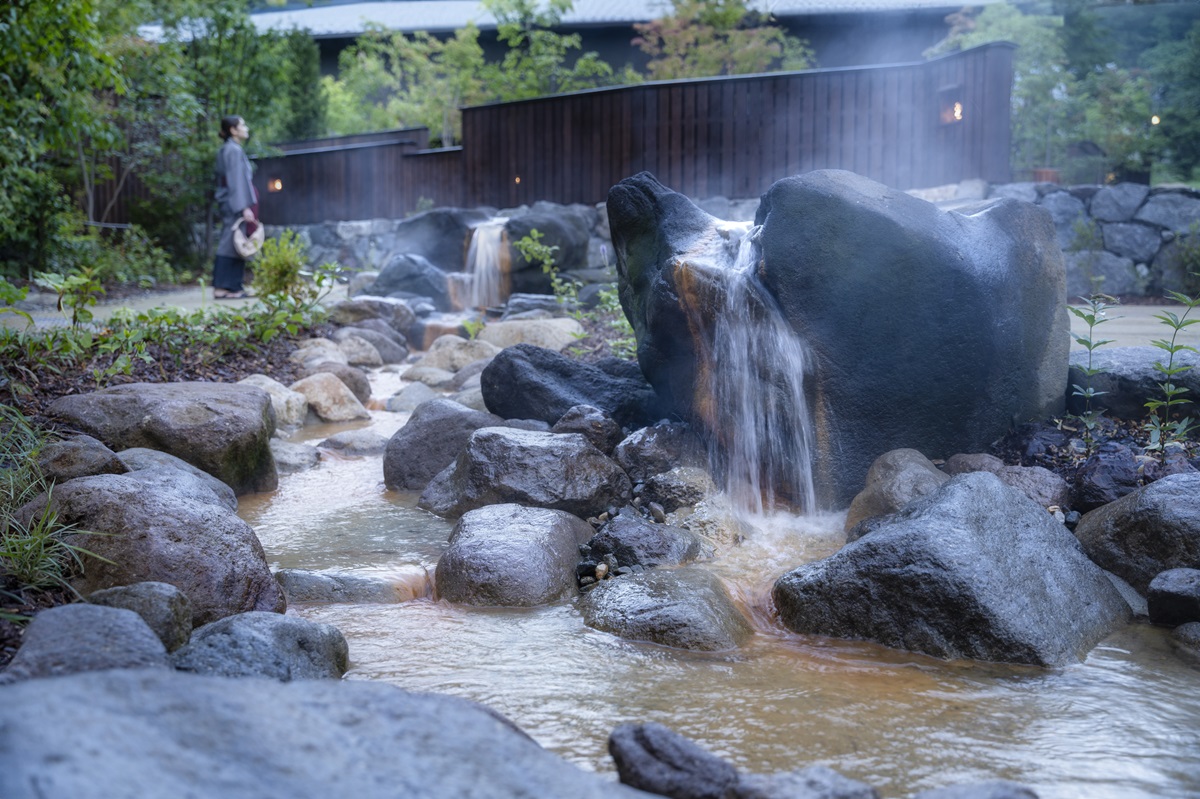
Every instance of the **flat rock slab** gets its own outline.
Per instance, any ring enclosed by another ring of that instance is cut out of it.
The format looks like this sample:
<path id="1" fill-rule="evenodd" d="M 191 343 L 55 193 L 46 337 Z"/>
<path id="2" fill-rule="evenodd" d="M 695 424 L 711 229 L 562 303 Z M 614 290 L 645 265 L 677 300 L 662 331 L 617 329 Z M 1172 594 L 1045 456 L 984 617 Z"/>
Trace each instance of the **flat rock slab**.
<path id="1" fill-rule="evenodd" d="M 144 447 L 170 453 L 228 484 L 237 495 L 274 490 L 279 484 L 269 442 L 276 426 L 270 397 L 262 389 L 235 384 L 183 382 L 164 384 L 137 383 L 113 387 L 90 393 L 63 397 L 50 404 L 48 413 L 102 441 L 116 451 L 134 447 Z"/>
<path id="2" fill-rule="evenodd" d="M 304 680 L 285 683 L 253 678 L 233 679 L 160 671 L 133 670 L 104 672 L 0 686 L 0 752 L 4 752 L 4 768 L 0 770 L 0 795 L 6 799 L 150 797 L 188 797 L 192 799 L 260 799 L 264 797 L 386 799 L 512 799 L 532 797 L 571 797 L 575 799 L 631 799 L 646 795 L 575 767 L 545 750 L 505 719 L 478 704 L 433 694 L 414 694 L 386 684 L 361 681 Z"/>

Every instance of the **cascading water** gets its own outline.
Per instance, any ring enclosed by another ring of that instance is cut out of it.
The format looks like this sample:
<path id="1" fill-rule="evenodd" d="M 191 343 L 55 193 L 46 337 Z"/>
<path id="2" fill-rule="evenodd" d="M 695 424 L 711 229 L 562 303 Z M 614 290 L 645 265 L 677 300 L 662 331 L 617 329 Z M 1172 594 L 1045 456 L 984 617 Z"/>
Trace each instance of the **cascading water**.
<path id="1" fill-rule="evenodd" d="M 812 426 L 803 384 L 810 360 L 806 346 L 785 321 L 775 301 L 756 277 L 761 226 L 753 227 L 741 238 L 733 267 L 723 273 L 725 286 L 723 307 L 717 309 L 709 359 L 710 393 L 719 431 L 713 438 L 709 453 L 714 472 L 723 478 L 726 490 L 738 511 L 758 515 L 785 507 L 793 510 L 814 511 L 816 503 L 812 475 Z"/>
<path id="2" fill-rule="evenodd" d="M 508 297 L 507 276 L 503 261 L 504 249 L 503 234 L 508 217 L 495 217 L 477 226 L 474 230 L 468 249 L 464 273 L 454 276 L 453 296 L 459 309 L 479 309 L 501 305 Z"/>

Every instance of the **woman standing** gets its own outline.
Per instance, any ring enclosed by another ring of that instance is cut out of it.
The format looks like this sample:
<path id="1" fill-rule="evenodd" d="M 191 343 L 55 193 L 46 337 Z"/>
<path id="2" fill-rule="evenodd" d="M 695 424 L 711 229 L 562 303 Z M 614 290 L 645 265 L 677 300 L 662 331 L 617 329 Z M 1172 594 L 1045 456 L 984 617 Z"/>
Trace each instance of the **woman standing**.
<path id="1" fill-rule="evenodd" d="M 245 262 L 234 247 L 234 229 L 239 220 L 244 220 L 246 236 L 252 234 L 257 224 L 258 196 L 252 182 L 253 172 L 250 162 L 241 145 L 249 138 L 249 128 L 241 116 L 226 116 L 220 122 L 220 135 L 224 142 L 217 154 L 216 165 L 217 187 L 215 195 L 223 226 L 215 260 L 213 285 L 215 299 L 238 299 L 246 296 L 243 285 Z"/>

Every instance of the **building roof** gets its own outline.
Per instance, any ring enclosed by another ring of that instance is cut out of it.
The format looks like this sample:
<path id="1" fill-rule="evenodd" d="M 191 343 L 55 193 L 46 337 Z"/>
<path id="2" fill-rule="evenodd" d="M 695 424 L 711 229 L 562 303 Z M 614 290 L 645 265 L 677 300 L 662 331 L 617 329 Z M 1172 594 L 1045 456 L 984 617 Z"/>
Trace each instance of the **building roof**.
<path id="1" fill-rule="evenodd" d="M 314 6 L 259 11 L 252 14 L 252 19 L 260 31 L 271 30 L 307 29 L 316 38 L 336 38 L 356 36 L 364 30 L 367 22 L 376 22 L 388 29 L 410 32 L 420 30 L 435 32 L 456 30 L 473 21 L 480 29 L 495 29 L 495 18 L 476 0 L 376 0 L 372 2 L 345 2 Z M 849 13 L 895 12 L 921 10 L 942 10 L 948 13 L 962 7 L 962 0 L 756 0 L 750 4 L 780 17 Z M 661 17 L 670 7 L 670 0 L 575 0 L 573 9 L 562 18 L 566 26 L 628 25 Z M 986 5 L 1000 0 L 973 0 L 973 5 Z"/>

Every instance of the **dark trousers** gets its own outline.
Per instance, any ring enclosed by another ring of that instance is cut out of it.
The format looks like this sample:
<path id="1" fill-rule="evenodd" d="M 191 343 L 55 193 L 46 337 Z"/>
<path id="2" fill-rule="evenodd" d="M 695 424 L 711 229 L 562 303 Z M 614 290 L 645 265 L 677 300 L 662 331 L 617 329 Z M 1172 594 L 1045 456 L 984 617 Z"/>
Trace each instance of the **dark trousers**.
<path id="1" fill-rule="evenodd" d="M 243 285 L 245 261 L 240 258 L 218 255 L 215 258 L 213 284 L 214 288 L 235 292 L 243 290 Z"/>

